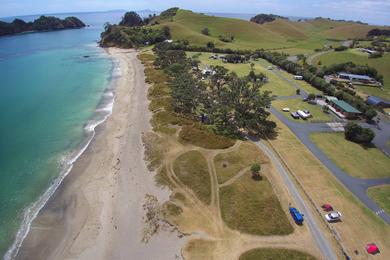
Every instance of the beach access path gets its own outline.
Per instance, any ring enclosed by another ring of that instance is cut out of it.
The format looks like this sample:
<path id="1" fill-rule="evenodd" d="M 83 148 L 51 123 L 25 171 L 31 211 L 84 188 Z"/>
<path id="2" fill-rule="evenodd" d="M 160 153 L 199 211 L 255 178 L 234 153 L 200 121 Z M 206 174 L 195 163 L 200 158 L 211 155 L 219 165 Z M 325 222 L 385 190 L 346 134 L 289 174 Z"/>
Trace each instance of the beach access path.
<path id="1" fill-rule="evenodd" d="M 147 91 L 148 86 L 145 82 L 143 66 L 137 58 L 137 52 L 133 50 L 125 50 L 110 48 L 108 52 L 119 66 L 120 72 L 116 79 L 115 102 L 112 115 L 103 124 L 98 127 L 95 138 L 85 152 L 75 164 L 72 170 L 44 208 L 33 222 L 30 231 L 20 249 L 16 259 L 45 259 L 174 259 L 180 255 L 180 251 L 186 239 L 179 239 L 176 232 L 162 230 L 151 238 L 148 243 L 141 242 L 144 232 L 144 205 L 146 195 L 154 195 L 161 203 L 168 198 L 169 192 L 156 187 L 153 174 L 148 171 L 144 159 L 144 149 L 142 141 L 142 134 L 150 131 L 150 119 L 151 115 L 148 109 Z"/>

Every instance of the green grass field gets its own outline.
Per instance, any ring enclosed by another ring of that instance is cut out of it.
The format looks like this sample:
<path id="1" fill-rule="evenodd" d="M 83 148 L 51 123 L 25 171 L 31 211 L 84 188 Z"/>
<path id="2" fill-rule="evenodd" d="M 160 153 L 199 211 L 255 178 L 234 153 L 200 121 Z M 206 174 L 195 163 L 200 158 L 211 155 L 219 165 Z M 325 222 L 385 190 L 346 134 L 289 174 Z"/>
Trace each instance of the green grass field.
<path id="1" fill-rule="evenodd" d="M 315 122 L 322 122 L 331 121 L 332 117 L 330 115 L 323 112 L 321 107 L 317 105 L 313 105 L 303 101 L 302 99 L 298 98 L 298 99 L 276 100 L 272 102 L 272 105 L 286 117 L 291 120 L 294 121 L 302 123 Z M 312 117 L 307 120 L 297 119 L 293 119 L 289 113 L 298 110 L 309 110 L 312 115 Z M 284 112 L 282 112 L 282 108 L 290 108 L 290 112 Z"/>
<path id="2" fill-rule="evenodd" d="M 262 87 L 262 90 L 267 91 L 271 91 L 272 95 L 281 96 L 289 96 L 295 94 L 295 89 L 282 79 L 278 77 L 266 68 L 273 65 L 264 60 L 260 59 L 254 62 L 254 71 L 257 73 L 264 73 L 270 81 Z M 208 66 L 223 66 L 229 70 L 229 71 L 234 72 L 239 76 L 245 76 L 249 73 L 251 68 L 250 63 L 242 64 L 223 63 L 221 60 L 210 59 L 211 54 L 209 53 L 187 52 L 188 57 L 196 57 L 201 63 L 201 67 L 202 69 Z"/>
<path id="3" fill-rule="evenodd" d="M 340 133 L 313 133 L 310 137 L 313 142 L 334 162 L 343 170 L 352 176 L 360 178 L 379 178 L 390 177 L 390 159 L 377 148 L 363 148 L 361 145 L 348 141 L 344 138 L 344 134 Z"/>
<path id="4" fill-rule="evenodd" d="M 322 66 L 334 64 L 347 62 L 351 61 L 357 64 L 364 65 L 368 65 L 373 68 L 377 69 L 378 72 L 384 76 L 384 90 L 374 87 L 357 87 L 361 90 L 369 95 L 375 95 L 390 100 L 390 54 L 388 53 L 382 57 L 373 59 L 368 58 L 368 55 L 354 49 L 351 50 L 340 52 L 333 52 L 327 53 L 318 57 L 313 60 L 313 63 L 316 64 L 321 60 Z"/>
<path id="5" fill-rule="evenodd" d="M 200 152 L 196 151 L 191 151 L 182 155 L 174 161 L 174 169 L 175 173 L 180 180 L 187 186 L 192 189 L 199 199 L 205 203 L 209 205 L 211 198 L 211 182 L 206 160 Z"/>
<path id="6" fill-rule="evenodd" d="M 214 159 L 214 163 L 217 175 L 218 181 L 221 184 L 225 182 L 231 178 L 245 168 L 250 166 L 254 163 L 263 163 L 267 161 L 267 159 L 263 154 L 259 152 L 258 148 L 254 145 L 250 143 L 242 143 L 238 149 L 234 151 L 227 153 L 222 153 L 217 155 Z"/>
<path id="7" fill-rule="evenodd" d="M 367 191 L 370 198 L 377 202 L 380 207 L 385 210 L 385 211 L 389 216 L 390 214 L 390 185 L 381 185 L 383 186 L 378 186 L 369 188 L 368 191 Z"/>
<path id="8" fill-rule="evenodd" d="M 305 253 L 293 250 L 283 249 L 261 248 L 257 248 L 259 249 L 254 249 L 246 252 L 238 258 L 240 259 L 238 260 L 262 260 L 273 259 L 298 260 L 312 260 L 316 259 L 312 256 Z"/>
<path id="9" fill-rule="evenodd" d="M 285 212 L 282 209 L 279 201 L 274 193 L 271 185 L 265 176 L 264 178 L 260 181 L 254 181 L 249 174 L 244 175 L 232 184 L 221 188 L 220 191 L 220 202 L 222 218 L 230 228 L 249 234 L 260 235 L 285 235 L 293 232 L 293 228 L 290 223 Z"/>
<path id="10" fill-rule="evenodd" d="M 172 36 L 174 40 L 187 40 L 193 45 L 203 46 L 208 42 L 214 42 L 217 47 L 237 49 L 260 49 L 258 48 L 284 50 L 288 53 L 308 53 L 313 52 L 315 48 L 321 48 L 325 45 L 330 45 L 337 46 L 339 42 L 331 39 L 337 39 L 341 40 L 350 38 L 363 37 L 374 27 L 355 23 L 339 22 L 322 19 L 299 22 L 278 19 L 272 22 L 261 25 L 239 19 L 210 16 L 185 10 L 179 10 L 174 18 L 160 21 L 161 25 L 170 27 Z M 218 39 L 219 35 L 226 36 L 234 35 L 234 41 L 229 43 L 223 42 Z M 210 35 L 204 35 L 200 32 L 206 27 L 209 28 Z"/>

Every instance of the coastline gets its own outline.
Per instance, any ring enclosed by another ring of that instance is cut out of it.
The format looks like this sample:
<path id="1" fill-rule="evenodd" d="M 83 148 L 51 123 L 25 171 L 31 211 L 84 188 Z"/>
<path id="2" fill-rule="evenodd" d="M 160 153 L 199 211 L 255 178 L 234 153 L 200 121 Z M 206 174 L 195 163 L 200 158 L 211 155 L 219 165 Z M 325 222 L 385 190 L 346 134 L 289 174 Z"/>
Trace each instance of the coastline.
<path id="1" fill-rule="evenodd" d="M 143 207 L 146 195 L 153 195 L 161 202 L 167 200 L 169 192 L 156 187 L 153 174 L 148 171 L 145 164 L 143 146 L 141 139 L 142 134 L 150 130 L 149 120 L 150 116 L 147 98 L 147 86 L 144 80 L 143 67 L 136 57 L 137 53 L 132 50 L 109 49 L 108 53 L 119 65 L 120 73 L 115 81 L 116 85 L 114 89 L 115 101 L 111 116 L 103 123 L 97 126 L 95 136 L 85 151 L 74 164 L 70 172 L 31 224 L 31 228 L 19 250 L 16 259 L 28 259 L 32 254 L 38 259 L 78 258 L 85 259 L 95 258 L 102 259 L 148 258 L 171 259 L 179 255 L 183 242 L 180 242 L 175 232 L 164 230 L 157 234 L 147 243 L 142 242 L 144 222 L 143 218 L 145 214 Z"/>

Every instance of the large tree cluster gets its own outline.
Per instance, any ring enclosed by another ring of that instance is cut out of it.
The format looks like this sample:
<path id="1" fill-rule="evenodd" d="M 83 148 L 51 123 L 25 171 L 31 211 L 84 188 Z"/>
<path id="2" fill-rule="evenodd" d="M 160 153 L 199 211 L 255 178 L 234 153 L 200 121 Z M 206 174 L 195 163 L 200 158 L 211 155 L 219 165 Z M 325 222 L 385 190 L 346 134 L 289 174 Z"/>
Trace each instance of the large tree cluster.
<path id="1" fill-rule="evenodd" d="M 226 68 L 219 66 L 213 68 L 214 73 L 206 80 L 192 72 L 192 68 L 199 62 L 187 58 L 185 52 L 181 50 L 171 50 L 164 47 L 168 44 L 158 44 L 155 49 L 157 56 L 155 63 L 158 67 L 165 70 L 171 78 L 170 85 L 172 100 L 172 106 L 177 113 L 180 113 L 207 124 L 219 134 L 231 136 L 236 136 L 243 132 L 253 135 L 262 136 L 270 136 L 275 134 L 275 123 L 267 119 L 270 113 L 266 110 L 270 105 L 271 99 L 268 91 L 260 91 L 263 84 L 263 75 L 253 75 L 245 77 L 239 77 L 235 74 L 229 72 Z"/>

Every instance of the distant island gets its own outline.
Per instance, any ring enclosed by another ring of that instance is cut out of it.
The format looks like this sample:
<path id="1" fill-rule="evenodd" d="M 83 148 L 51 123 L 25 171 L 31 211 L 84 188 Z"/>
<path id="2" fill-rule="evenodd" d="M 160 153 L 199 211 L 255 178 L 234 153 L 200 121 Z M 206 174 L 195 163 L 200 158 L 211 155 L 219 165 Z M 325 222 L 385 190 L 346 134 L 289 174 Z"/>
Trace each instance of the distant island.
<path id="1" fill-rule="evenodd" d="M 271 22 L 277 19 L 283 19 L 288 20 L 288 18 L 286 17 L 281 16 L 272 14 L 258 14 L 250 19 L 250 21 L 255 23 L 262 24 L 269 22 Z"/>
<path id="2" fill-rule="evenodd" d="M 42 16 L 32 22 L 26 22 L 20 19 L 16 19 L 10 23 L 0 21 L 0 36 L 11 35 L 27 32 L 32 32 L 51 31 L 67 29 L 73 29 L 82 28 L 86 26 L 81 20 L 76 17 L 69 17 L 62 19 L 52 16 Z"/>

